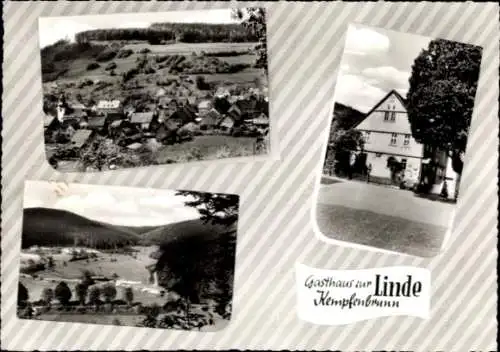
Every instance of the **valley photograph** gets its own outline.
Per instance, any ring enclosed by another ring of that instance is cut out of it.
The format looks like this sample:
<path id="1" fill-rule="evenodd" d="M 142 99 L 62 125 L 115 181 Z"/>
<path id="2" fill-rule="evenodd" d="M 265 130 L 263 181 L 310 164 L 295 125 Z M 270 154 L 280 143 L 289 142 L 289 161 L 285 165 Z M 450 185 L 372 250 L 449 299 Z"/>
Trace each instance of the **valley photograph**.
<path id="1" fill-rule="evenodd" d="M 224 328 L 231 318 L 239 200 L 237 195 L 155 189 L 56 183 L 41 181 L 25 181 L 24 207 L 18 290 L 17 315 L 22 319 L 204 331 L 214 331 Z"/>
<path id="2" fill-rule="evenodd" d="M 268 155 L 270 151 L 269 129 L 270 125 L 268 94 L 266 15 L 263 8 L 227 9 L 39 18 L 39 29 L 43 99 L 43 124 L 46 156 L 51 166 L 61 172 L 95 172 L 115 169 L 219 159 Z"/>

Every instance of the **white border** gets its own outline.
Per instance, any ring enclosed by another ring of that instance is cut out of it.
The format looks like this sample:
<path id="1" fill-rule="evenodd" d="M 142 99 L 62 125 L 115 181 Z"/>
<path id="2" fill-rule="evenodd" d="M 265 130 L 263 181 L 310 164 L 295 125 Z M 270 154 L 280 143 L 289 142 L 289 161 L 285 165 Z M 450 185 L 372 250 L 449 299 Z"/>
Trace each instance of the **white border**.
<path id="1" fill-rule="evenodd" d="M 390 254 L 425 259 L 433 259 L 438 257 L 447 249 L 447 245 L 454 229 L 453 225 L 459 204 L 459 200 L 455 203 L 447 230 L 441 242 L 441 246 L 438 253 L 432 256 L 419 256 L 407 253 L 394 251 L 356 243 L 343 241 L 329 237 L 322 233 L 318 225 L 316 209 L 318 202 L 319 191 L 321 187 L 321 179 L 323 175 L 323 167 L 325 160 L 334 110 L 338 83 L 339 72 L 345 57 L 344 53 L 345 49 L 346 35 L 352 25 L 358 24 L 362 26 L 386 29 L 382 27 L 371 26 L 361 23 L 351 22 L 347 27 L 344 37 L 344 50 L 335 76 L 336 82 L 332 102 L 328 114 L 328 124 L 327 129 L 323 132 L 325 135 L 325 141 L 321 149 L 321 163 L 317 163 L 316 178 L 313 191 L 312 204 L 311 209 L 312 225 L 313 231 L 318 239 L 329 244 L 381 253 Z M 470 133 L 467 138 L 470 139 Z M 479 79 L 478 86 L 479 88 Z M 463 179 L 462 177 L 461 184 Z"/>

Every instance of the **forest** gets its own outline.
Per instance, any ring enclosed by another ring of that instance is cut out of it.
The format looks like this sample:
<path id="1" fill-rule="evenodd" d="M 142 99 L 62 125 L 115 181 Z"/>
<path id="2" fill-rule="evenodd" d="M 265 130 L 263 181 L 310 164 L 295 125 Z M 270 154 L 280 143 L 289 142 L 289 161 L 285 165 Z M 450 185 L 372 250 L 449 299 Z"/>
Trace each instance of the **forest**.
<path id="1" fill-rule="evenodd" d="M 161 44 L 167 41 L 173 41 L 190 43 L 229 42 L 255 42 L 259 40 L 258 35 L 247 27 L 237 24 L 222 24 L 182 23 L 156 23 L 147 28 L 98 29 L 80 32 L 74 36 L 77 43 L 86 43 L 90 41 L 115 41 L 120 40 L 127 41 L 132 40 L 147 41 L 151 44 Z"/>

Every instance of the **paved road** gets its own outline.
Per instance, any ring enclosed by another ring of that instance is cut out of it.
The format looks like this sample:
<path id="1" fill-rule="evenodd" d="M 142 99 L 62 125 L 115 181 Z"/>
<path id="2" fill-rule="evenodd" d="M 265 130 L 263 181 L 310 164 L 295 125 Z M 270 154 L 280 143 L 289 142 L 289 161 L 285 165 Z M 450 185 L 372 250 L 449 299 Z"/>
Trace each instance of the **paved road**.
<path id="1" fill-rule="evenodd" d="M 343 181 L 321 186 L 316 209 L 316 218 L 319 229 L 325 236 L 339 240 L 425 257 L 436 255 L 440 250 L 453 210 L 453 205 L 416 197 L 412 192 L 405 191 L 353 181 Z"/>
<path id="2" fill-rule="evenodd" d="M 362 210 L 372 211 L 380 214 L 394 216 L 413 221 L 434 225 L 448 227 L 452 218 L 455 205 L 418 197 L 413 192 L 355 181 L 344 181 L 329 185 L 322 185 L 319 192 L 318 203 L 328 205 L 337 205 Z"/>

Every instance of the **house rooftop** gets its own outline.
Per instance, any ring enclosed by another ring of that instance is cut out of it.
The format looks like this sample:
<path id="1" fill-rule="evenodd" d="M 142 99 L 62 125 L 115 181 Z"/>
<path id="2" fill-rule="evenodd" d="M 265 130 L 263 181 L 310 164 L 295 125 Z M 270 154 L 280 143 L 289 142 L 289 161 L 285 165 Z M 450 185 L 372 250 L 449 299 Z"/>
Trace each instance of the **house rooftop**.
<path id="1" fill-rule="evenodd" d="M 119 100 L 100 100 L 97 105 L 97 108 L 100 109 L 115 109 L 120 107 L 121 103 Z"/>
<path id="2" fill-rule="evenodd" d="M 146 123 L 150 123 L 153 118 L 154 114 L 153 112 L 141 112 L 137 113 L 132 113 L 131 118 L 131 122 L 134 123 L 142 123 L 140 124 Z"/>
<path id="3" fill-rule="evenodd" d="M 81 148 L 89 138 L 92 132 L 93 131 L 87 130 L 86 130 L 80 129 L 82 130 L 77 130 L 73 136 L 72 137 L 70 143 L 71 141 L 72 146 L 79 148 Z"/>
<path id="4" fill-rule="evenodd" d="M 94 116 L 96 117 L 89 118 L 88 125 L 94 127 L 102 127 L 105 125 L 106 121 L 106 116 Z"/>
<path id="5" fill-rule="evenodd" d="M 137 142 L 135 143 L 133 143 L 127 146 L 127 148 L 132 150 L 136 150 L 142 147 L 142 144 Z"/>

